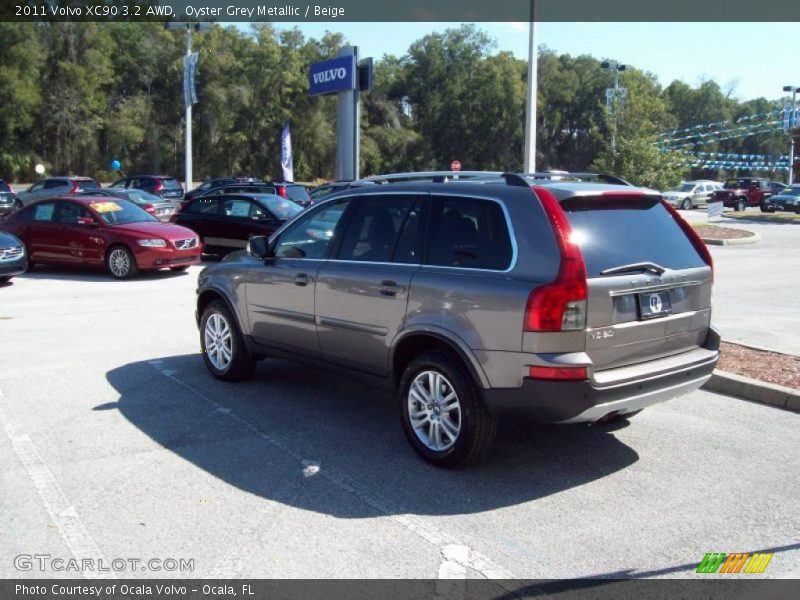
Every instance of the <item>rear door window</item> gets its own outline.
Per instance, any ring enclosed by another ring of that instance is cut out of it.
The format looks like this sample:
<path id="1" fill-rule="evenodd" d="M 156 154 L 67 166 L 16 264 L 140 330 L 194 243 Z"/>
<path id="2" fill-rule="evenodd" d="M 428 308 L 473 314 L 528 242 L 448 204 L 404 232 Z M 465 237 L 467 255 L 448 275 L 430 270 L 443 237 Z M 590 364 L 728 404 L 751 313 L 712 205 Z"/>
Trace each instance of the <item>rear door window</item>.
<path id="1" fill-rule="evenodd" d="M 415 195 L 381 195 L 362 196 L 348 226 L 338 254 L 338 259 L 345 260 L 380 262 L 390 262 L 400 233 L 415 201 Z"/>
<path id="2" fill-rule="evenodd" d="M 574 197 L 560 203 L 573 228 L 572 238 L 581 248 L 589 277 L 597 277 L 606 269 L 642 262 L 652 262 L 669 269 L 683 269 L 706 266 L 704 261 L 679 226 L 658 199 L 651 198 L 625 197 Z"/>
<path id="3" fill-rule="evenodd" d="M 287 195 L 290 199 L 295 201 L 306 202 L 310 200 L 310 196 L 306 188 L 302 186 L 286 186 Z"/>
<path id="4" fill-rule="evenodd" d="M 428 243 L 427 254 L 425 264 L 452 267 L 497 270 L 507 270 L 511 265 L 513 250 L 506 219 L 501 206 L 495 201 L 480 199 L 432 195 L 430 205 L 430 225 L 427 237 Z"/>

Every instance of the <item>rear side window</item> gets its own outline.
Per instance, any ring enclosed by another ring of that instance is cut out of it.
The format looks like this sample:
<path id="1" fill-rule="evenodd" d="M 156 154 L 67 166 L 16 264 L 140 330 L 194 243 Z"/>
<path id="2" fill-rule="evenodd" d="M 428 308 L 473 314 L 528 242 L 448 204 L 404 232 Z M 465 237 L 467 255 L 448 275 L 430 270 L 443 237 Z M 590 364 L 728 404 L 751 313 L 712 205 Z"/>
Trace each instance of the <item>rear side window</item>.
<path id="1" fill-rule="evenodd" d="M 58 179 L 59 180 L 50 180 L 45 182 L 44 187 L 46 189 L 54 189 L 64 187 L 68 187 L 68 183 L 66 180 L 62 180 Z"/>
<path id="2" fill-rule="evenodd" d="M 89 179 L 84 180 L 76 180 L 75 182 L 80 188 L 85 189 L 100 189 L 101 187 L 96 181 Z"/>
<path id="3" fill-rule="evenodd" d="M 442 196 L 432 196 L 427 255 L 425 264 L 441 266 L 497 270 L 509 269 L 512 258 L 512 245 L 506 220 L 502 208 L 496 201 L 478 199 Z"/>
<path id="4" fill-rule="evenodd" d="M 573 239 L 581 248 L 589 277 L 600 276 L 601 272 L 607 269 L 640 262 L 652 262 L 669 269 L 684 269 L 696 267 L 705 267 L 705 263 L 681 229 L 659 200 L 648 198 L 579 197 L 560 202 L 573 228 Z"/>

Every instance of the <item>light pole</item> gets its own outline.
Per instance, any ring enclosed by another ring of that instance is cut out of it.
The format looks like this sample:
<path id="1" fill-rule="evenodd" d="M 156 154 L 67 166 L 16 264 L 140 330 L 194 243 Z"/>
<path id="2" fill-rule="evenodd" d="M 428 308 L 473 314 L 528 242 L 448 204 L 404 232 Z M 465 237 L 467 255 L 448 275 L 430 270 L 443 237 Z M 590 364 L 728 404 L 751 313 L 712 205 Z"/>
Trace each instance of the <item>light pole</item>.
<path id="1" fill-rule="evenodd" d="M 528 77 L 526 104 L 526 118 L 524 152 L 524 172 L 533 174 L 536 170 L 536 137 L 537 99 L 538 59 L 535 41 L 535 16 L 534 11 L 535 3 L 531 0 L 531 19 L 529 25 L 529 44 L 528 67 L 527 73 Z"/>
<path id="2" fill-rule="evenodd" d="M 188 192 L 191 188 L 193 179 L 192 173 L 192 103 L 190 99 L 184 97 L 185 107 L 185 190 Z M 199 33 L 211 30 L 212 24 L 204 22 L 167 22 L 164 27 L 169 30 L 176 30 L 185 29 L 185 47 L 184 66 L 191 60 L 191 34 L 193 29 Z M 184 67 L 184 81 L 189 75 L 185 66 Z M 184 83 L 184 94 L 186 94 L 188 89 L 186 80 Z"/>
<path id="3" fill-rule="evenodd" d="M 795 115 L 797 110 L 796 99 L 797 92 L 800 92 L 800 87 L 790 86 L 783 86 L 783 92 L 792 92 L 791 110 L 789 122 L 789 129 L 788 131 L 790 138 L 789 170 L 788 179 L 788 185 L 793 185 L 794 157 L 794 135 L 793 130 L 796 125 L 795 120 Z"/>
<path id="4" fill-rule="evenodd" d="M 612 154 L 616 155 L 616 139 L 619 98 L 624 97 L 625 89 L 619 89 L 619 73 L 626 70 L 626 65 L 618 63 L 617 61 L 602 61 L 601 68 L 614 71 L 614 86 L 613 90 L 609 89 L 606 90 L 607 107 L 610 106 L 610 110 L 613 114 L 614 125 L 613 123 L 611 144 L 612 148 Z"/>

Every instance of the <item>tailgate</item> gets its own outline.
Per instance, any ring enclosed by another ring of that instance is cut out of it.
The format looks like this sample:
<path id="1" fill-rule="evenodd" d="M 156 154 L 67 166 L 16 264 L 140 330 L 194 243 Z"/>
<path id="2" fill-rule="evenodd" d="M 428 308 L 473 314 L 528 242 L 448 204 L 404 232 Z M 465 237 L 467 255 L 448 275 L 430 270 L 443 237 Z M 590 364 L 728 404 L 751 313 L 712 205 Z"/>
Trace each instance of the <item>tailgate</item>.
<path id="1" fill-rule="evenodd" d="M 602 196 L 572 198 L 560 203 L 570 221 L 586 265 L 588 289 L 586 330 L 586 351 L 596 370 L 608 369 L 652 360 L 696 349 L 704 344 L 710 323 L 712 271 L 697 244 L 686 233 L 668 208 L 656 196 L 614 195 L 607 194 Z"/>

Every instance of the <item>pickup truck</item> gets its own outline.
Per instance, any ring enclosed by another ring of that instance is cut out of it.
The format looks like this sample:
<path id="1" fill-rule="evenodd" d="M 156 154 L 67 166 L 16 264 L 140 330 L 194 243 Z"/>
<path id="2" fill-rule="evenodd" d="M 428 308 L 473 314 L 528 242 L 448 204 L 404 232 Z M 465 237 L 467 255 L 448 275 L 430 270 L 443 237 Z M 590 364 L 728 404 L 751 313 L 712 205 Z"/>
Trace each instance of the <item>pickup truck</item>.
<path id="1" fill-rule="evenodd" d="M 748 207 L 754 207 L 761 206 L 764 199 L 768 198 L 773 194 L 773 190 L 768 179 L 764 178 L 744 177 L 732 178 L 725 181 L 723 189 L 715 191 L 710 201 L 715 202 L 722 201 L 724 206 L 734 208 L 735 211 L 743 211 Z"/>

